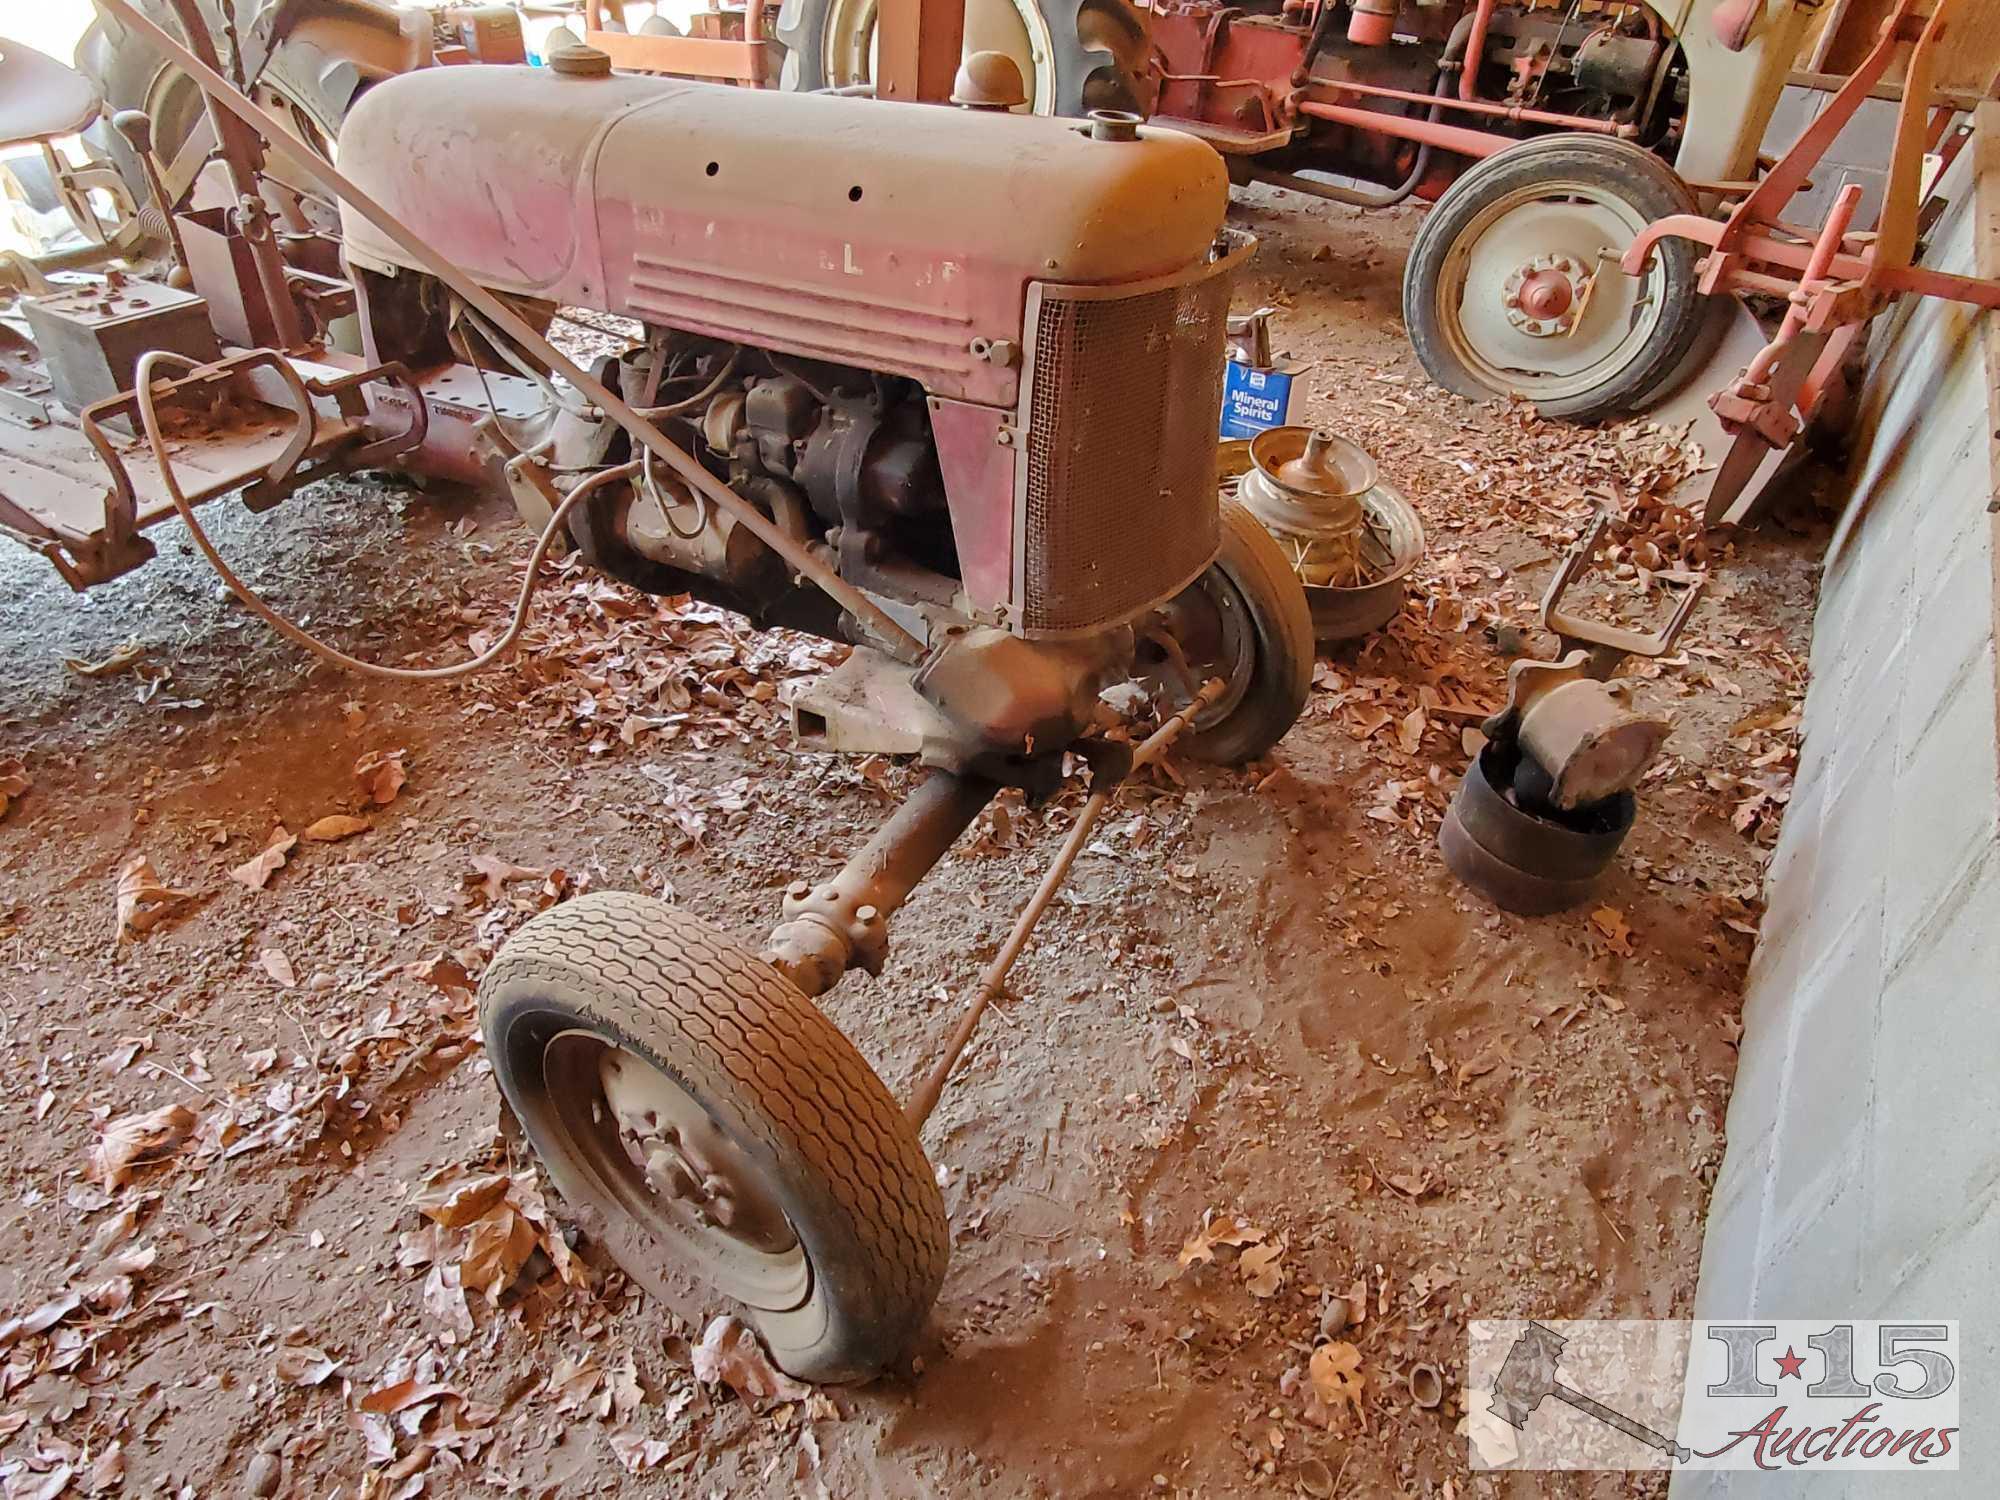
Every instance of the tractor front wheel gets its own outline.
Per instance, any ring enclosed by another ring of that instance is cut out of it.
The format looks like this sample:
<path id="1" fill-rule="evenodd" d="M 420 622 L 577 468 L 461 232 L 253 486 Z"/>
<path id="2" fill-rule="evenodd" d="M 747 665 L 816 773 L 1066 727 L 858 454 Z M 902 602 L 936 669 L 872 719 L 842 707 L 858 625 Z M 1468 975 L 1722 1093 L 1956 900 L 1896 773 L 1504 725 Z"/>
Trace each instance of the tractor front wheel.
<path id="1" fill-rule="evenodd" d="M 1474 165 L 1445 192 L 1424 222 L 1407 263 L 1403 291 L 1404 318 L 1416 355 L 1435 382 L 1469 399 L 1518 396 L 1533 402 L 1544 416 L 1589 421 L 1629 414 L 1662 387 L 1694 346 L 1705 323 L 1706 301 L 1698 290 L 1695 249 L 1686 239 L 1666 239 L 1640 277 L 1627 277 L 1618 262 L 1647 224 L 1669 215 L 1699 212 L 1692 190 L 1656 156 L 1627 141 L 1606 137 L 1561 133 L 1524 142 Z"/>
<path id="2" fill-rule="evenodd" d="M 660 901 L 629 893 L 588 893 L 535 917 L 507 942 L 480 983 L 480 1007 L 486 1050 L 502 1093 L 547 1172 L 586 1233 L 599 1240 L 638 1282 L 671 1306 L 718 1294 L 738 1304 L 784 1371 L 810 1381 L 865 1380 L 902 1355 L 920 1331 L 946 1270 L 950 1241 L 940 1191 L 912 1127 L 860 1053 L 816 1006 L 776 970 L 722 933 Z"/>
<path id="3" fill-rule="evenodd" d="M 1218 676 L 1226 684 L 1222 696 L 1189 725 L 1176 747 L 1195 759 L 1239 766 L 1264 754 L 1296 723 L 1309 694 L 1316 651 L 1313 622 L 1302 584 L 1283 552 L 1255 516 L 1230 497 L 1222 499 L 1222 543 L 1215 561 L 1196 581 L 1160 609 L 1141 636 L 1141 679 L 1164 683 L 1184 682 L 1191 688 Z"/>

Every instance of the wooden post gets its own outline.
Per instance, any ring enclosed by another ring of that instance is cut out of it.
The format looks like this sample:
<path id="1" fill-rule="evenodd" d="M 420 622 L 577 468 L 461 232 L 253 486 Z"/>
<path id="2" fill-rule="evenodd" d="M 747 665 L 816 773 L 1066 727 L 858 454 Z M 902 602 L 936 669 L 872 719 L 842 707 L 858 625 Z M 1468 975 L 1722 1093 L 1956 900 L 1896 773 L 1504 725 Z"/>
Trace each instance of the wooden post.
<path id="1" fill-rule="evenodd" d="M 964 0 L 879 0 L 876 72 L 876 98 L 909 102 L 947 102 L 961 57 L 964 28 Z"/>

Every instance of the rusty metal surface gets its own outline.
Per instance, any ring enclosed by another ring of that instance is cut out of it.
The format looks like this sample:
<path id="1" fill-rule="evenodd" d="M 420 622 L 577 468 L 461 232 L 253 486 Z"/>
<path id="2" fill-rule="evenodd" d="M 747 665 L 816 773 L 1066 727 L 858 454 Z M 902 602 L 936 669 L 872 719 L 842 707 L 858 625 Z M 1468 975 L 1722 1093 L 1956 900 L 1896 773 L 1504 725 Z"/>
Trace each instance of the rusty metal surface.
<path id="1" fill-rule="evenodd" d="M 218 357 L 220 351 L 204 300 L 197 295 L 169 286 L 115 275 L 105 282 L 66 287 L 48 296 L 24 298 L 19 304 L 47 372 L 54 400 L 78 409 L 130 390 L 139 358 L 150 349 L 165 348 L 204 361 Z"/>
<path id="2" fill-rule="evenodd" d="M 1771 454 L 1787 449 L 1811 421 L 1861 329 L 1897 295 L 1938 296 L 1989 310 L 2000 309 L 2000 282 L 1933 272 L 1915 265 L 1926 151 L 1935 145 L 1946 117 L 1935 112 L 1932 86 L 1940 43 L 1963 9 L 1960 0 L 1937 0 L 1926 14 L 1915 0 L 1897 0 L 1870 52 L 1791 147 L 1722 222 L 1689 215 L 1674 215 L 1648 226 L 1623 256 L 1627 275 L 1642 271 L 1662 240 L 1681 237 L 1711 249 L 1701 264 L 1700 289 L 1713 296 L 1752 291 L 1787 299 L 1783 323 L 1771 341 L 1709 404 L 1733 441 L 1710 488 L 1703 517 L 1709 523 L 1746 520 L 1759 496 L 1748 488 Z M 1906 46 L 1909 50 L 1879 222 L 1866 232 L 1854 225 L 1860 188 L 1845 188 L 1810 238 L 1781 217 L 1835 140 L 1883 80 Z"/>
<path id="3" fill-rule="evenodd" d="M 1014 499 L 1021 446 L 999 440 L 1011 414 L 996 408 L 932 397 L 928 404 L 943 479 L 957 557 L 968 608 L 978 617 L 993 619 L 1011 600 L 1014 571 Z"/>
<path id="4" fill-rule="evenodd" d="M 999 791 L 999 783 L 939 771 L 912 793 L 872 838 L 829 879 L 816 884 L 802 879 L 788 886 L 783 905 L 784 921 L 774 932 L 763 957 L 810 997 L 824 993 L 852 966 L 880 975 L 888 956 L 888 920 Z"/>
<path id="5" fill-rule="evenodd" d="M 1591 895 L 1632 824 L 1636 808 L 1629 793 L 1609 801 L 1587 817 L 1567 823 L 1528 812 L 1509 799 L 1511 779 L 1507 760 L 1490 746 L 1468 767 L 1441 824 L 1438 843 L 1448 869 L 1465 885 L 1503 909 L 1526 915 L 1545 915 L 1577 905 Z"/>
<path id="6" fill-rule="evenodd" d="M 1031 303 L 1034 325 L 1018 425 L 1027 453 L 1020 494 L 1017 598 L 1020 628 L 1029 635 L 1075 633 L 1125 619 L 1180 590 L 1206 567 L 1220 543 L 1214 422 L 1208 414 L 1220 408 L 1231 272 L 1255 244 L 1249 241 L 1185 279 L 1132 295 L 1092 295 L 1084 289 L 1037 285 Z"/>
<path id="7" fill-rule="evenodd" d="M 1032 280 L 1106 284 L 1177 272 L 1202 258 L 1226 211 L 1226 171 L 1212 151 L 1176 131 L 1146 131 L 1136 143 L 1093 142 L 1064 121 L 789 93 L 732 89 L 648 77 L 561 78 L 544 69 L 434 69 L 380 83 L 351 112 L 340 137 L 340 169 L 446 258 L 488 287 L 634 316 L 694 332 L 916 377 L 933 395 L 1013 406 L 1019 370 L 972 350 L 1022 338 L 1025 287 Z M 343 213 L 350 261 L 376 270 L 409 267 L 411 256 L 351 209 Z"/>

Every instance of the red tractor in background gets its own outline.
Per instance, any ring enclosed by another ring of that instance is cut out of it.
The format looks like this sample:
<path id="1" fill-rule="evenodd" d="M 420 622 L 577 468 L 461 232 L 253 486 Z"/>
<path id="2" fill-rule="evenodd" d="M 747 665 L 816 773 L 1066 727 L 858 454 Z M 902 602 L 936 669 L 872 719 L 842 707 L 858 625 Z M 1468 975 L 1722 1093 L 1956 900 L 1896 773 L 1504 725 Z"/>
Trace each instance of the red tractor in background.
<path id="1" fill-rule="evenodd" d="M 1117 0 L 967 0 L 963 48 L 1005 50 L 1022 70 L 1028 109 L 1041 114 L 1124 108 L 1201 136 L 1224 156 L 1237 183 L 1263 182 L 1358 208 L 1388 207 L 1414 197 L 1438 201 L 1413 249 L 1405 287 L 1405 316 L 1418 357 L 1438 382 L 1466 396 L 1524 395 L 1550 415 L 1589 420 L 1631 412 L 1661 392 L 1694 348 L 1710 313 L 1695 287 L 1695 256 L 1685 244 L 1667 244 L 1643 277 L 1619 275 L 1617 255 L 1653 220 L 1700 210 L 1702 193 L 1752 176 L 1758 145 L 1811 11 L 1793 0 L 1288 0 L 1156 0 L 1144 10 Z M 872 85 L 879 0 L 787 0 L 769 30 L 790 87 L 860 90 Z M 601 0 L 590 0 L 590 14 L 614 26 Z M 754 5 L 745 23 L 754 38 L 761 16 Z"/>

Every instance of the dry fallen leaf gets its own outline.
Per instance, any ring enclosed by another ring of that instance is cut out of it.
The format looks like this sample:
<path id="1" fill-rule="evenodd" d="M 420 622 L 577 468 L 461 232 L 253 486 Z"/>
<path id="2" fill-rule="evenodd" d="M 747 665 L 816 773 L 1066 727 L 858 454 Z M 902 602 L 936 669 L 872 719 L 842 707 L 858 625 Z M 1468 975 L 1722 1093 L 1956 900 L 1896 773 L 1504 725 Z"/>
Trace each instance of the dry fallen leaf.
<path id="1" fill-rule="evenodd" d="M 135 1167 L 163 1157 L 187 1139 L 196 1122 L 194 1111 L 176 1103 L 110 1123 L 91 1152 L 88 1176 L 110 1191 L 122 1187 Z"/>
<path id="2" fill-rule="evenodd" d="M 603 1372 L 600 1366 L 587 1357 L 580 1359 L 565 1357 L 559 1360 L 547 1383 L 546 1389 L 555 1399 L 558 1413 L 590 1410 L 603 1380 Z"/>
<path id="3" fill-rule="evenodd" d="M 260 964 L 271 978 L 284 988 L 294 988 L 297 983 L 296 971 L 289 957 L 280 949 L 266 947 L 259 955 Z"/>
<path id="4" fill-rule="evenodd" d="M 0 1349 L 6 1349 L 22 1338 L 40 1334 L 57 1325 L 81 1307 L 84 1299 L 80 1293 L 72 1291 L 43 1304 L 27 1313 L 11 1318 L 0 1324 Z"/>
<path id="5" fill-rule="evenodd" d="M 724 1316 L 711 1321 L 693 1355 L 693 1374 L 702 1384 L 727 1384 L 746 1400 L 805 1400 L 811 1388 L 782 1373 L 772 1364 L 753 1333 L 736 1318 Z"/>
<path id="6" fill-rule="evenodd" d="M 374 805 L 386 805 L 394 800 L 407 779 L 403 759 L 406 752 L 399 750 L 367 753 L 358 759 L 355 766 L 356 781 L 367 800 Z"/>
<path id="7" fill-rule="evenodd" d="M 68 669 L 80 676 L 88 678 L 99 678 L 114 675 L 133 667 L 148 654 L 150 647 L 133 636 L 126 640 L 106 657 L 96 662 L 73 656 L 64 656 L 64 662 Z"/>
<path id="8" fill-rule="evenodd" d="M 478 884 L 484 891 L 488 900 L 497 902 L 504 899 L 506 883 L 516 880 L 542 880 L 549 872 L 543 869 L 522 866 L 491 854 L 480 854 L 472 857 L 473 875 L 467 877 L 467 885 Z"/>
<path id="9" fill-rule="evenodd" d="M 615 1456 L 629 1473 L 641 1473 L 656 1467 L 670 1454 L 675 1444 L 667 1440 L 648 1438 L 636 1433 L 621 1431 L 608 1434 L 608 1440 Z"/>
<path id="10" fill-rule="evenodd" d="M 125 1461 L 122 1441 L 115 1439 L 98 1451 L 83 1479 L 85 1494 L 96 1495 L 120 1487 L 125 1479 Z"/>
<path id="11" fill-rule="evenodd" d="M 471 1224 L 491 1212 L 506 1196 L 511 1180 L 504 1175 L 494 1174 L 476 1178 L 454 1181 L 420 1194 L 413 1201 L 414 1206 L 428 1218 L 447 1228 L 457 1228 Z"/>
<path id="12" fill-rule="evenodd" d="M 1308 1418 L 1330 1427 L 1337 1416 L 1346 1411 L 1363 1416 L 1362 1401 L 1367 1380 L 1360 1372 L 1361 1355 L 1354 1344 L 1336 1340 L 1315 1348 L 1308 1365 Z"/>
<path id="13" fill-rule="evenodd" d="M 13 800 L 23 795 L 32 785 L 31 779 L 27 776 L 24 762 L 18 758 L 0 759 L 0 817 L 4 817 Z"/>
<path id="14" fill-rule="evenodd" d="M 320 1385 L 333 1375 L 341 1363 L 315 1346 L 287 1343 L 278 1349 L 276 1359 L 276 1375 L 290 1385 L 310 1387 Z"/>
<path id="15" fill-rule="evenodd" d="M 1178 1258 L 1183 1269 L 1198 1262 L 1213 1262 L 1215 1246 L 1243 1247 L 1263 1241 L 1268 1234 L 1264 1229 L 1252 1226 L 1233 1215 L 1210 1216 L 1201 1230 L 1184 1244 Z"/>
<path id="16" fill-rule="evenodd" d="M 374 1390 L 361 1398 L 358 1406 L 363 1412 L 392 1415 L 447 1395 L 458 1395 L 457 1391 L 449 1385 L 408 1378 Z"/>
<path id="17" fill-rule="evenodd" d="M 264 849 L 258 854 L 230 872 L 230 877 L 252 890 L 262 890 L 276 870 L 284 865 L 287 855 L 296 845 L 297 839 L 281 824 L 274 829 Z"/>
<path id="18" fill-rule="evenodd" d="M 333 842 L 342 840 L 370 829 L 373 825 L 367 818 L 346 814 L 331 814 L 316 820 L 303 831 L 302 837 L 309 841 L 320 842 Z"/>
<path id="19" fill-rule="evenodd" d="M 117 918 L 121 933 L 132 935 L 144 934 L 176 913 L 184 903 L 195 898 L 196 892 L 164 886 L 147 856 L 135 854 L 121 869 L 117 884 Z"/>
<path id="20" fill-rule="evenodd" d="M 1604 937 L 1613 951 L 1623 956 L 1631 956 L 1633 952 L 1631 941 L 1631 929 L 1622 912 L 1615 908 L 1604 906 L 1598 908 L 1591 913 L 1590 922 Z"/>
<path id="21" fill-rule="evenodd" d="M 1249 1246 L 1243 1250 L 1239 1260 L 1239 1272 L 1248 1290 L 1258 1299 L 1266 1299 L 1275 1295 L 1284 1282 L 1286 1273 L 1281 1261 L 1286 1248 L 1286 1239 L 1282 1235 L 1267 1243 Z"/>

